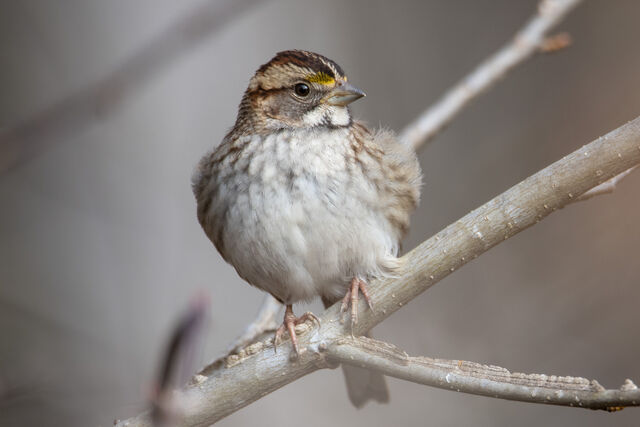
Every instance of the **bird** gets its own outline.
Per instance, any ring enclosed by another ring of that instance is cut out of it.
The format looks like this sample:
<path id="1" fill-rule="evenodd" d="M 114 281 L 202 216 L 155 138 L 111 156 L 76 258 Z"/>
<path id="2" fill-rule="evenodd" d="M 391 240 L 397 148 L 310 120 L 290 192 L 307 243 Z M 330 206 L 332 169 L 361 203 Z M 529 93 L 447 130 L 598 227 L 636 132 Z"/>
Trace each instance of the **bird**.
<path id="1" fill-rule="evenodd" d="M 422 175 L 415 151 L 400 142 L 393 132 L 385 128 L 371 129 L 363 122 L 352 117 L 349 104 L 365 96 L 364 92 L 351 84 L 342 68 L 334 61 L 320 54 L 303 50 L 280 51 L 254 73 L 241 100 L 235 124 L 219 144 L 199 161 L 192 178 L 192 188 L 196 199 L 198 221 L 220 254 L 246 282 L 272 295 L 286 307 L 283 322 L 274 335 L 274 348 L 288 331 L 295 354 L 300 353 L 295 325 L 318 318 L 310 312 L 296 318 L 292 304 L 320 297 L 326 307 L 342 300 L 340 313 L 350 313 L 352 325 L 358 321 L 357 305 L 360 292 L 373 310 L 367 286 L 372 279 L 393 276 L 403 266 L 398 254 L 401 240 L 408 230 L 410 215 L 419 203 Z M 343 366 L 350 400 L 358 408 L 369 400 L 388 401 L 388 391 L 383 375 L 356 367 Z"/>

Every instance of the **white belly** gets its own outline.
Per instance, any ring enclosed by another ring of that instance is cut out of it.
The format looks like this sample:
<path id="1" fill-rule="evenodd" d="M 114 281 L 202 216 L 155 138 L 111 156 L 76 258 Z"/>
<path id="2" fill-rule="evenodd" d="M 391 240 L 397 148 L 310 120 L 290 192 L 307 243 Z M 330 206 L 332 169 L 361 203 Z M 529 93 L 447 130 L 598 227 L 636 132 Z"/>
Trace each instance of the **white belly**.
<path id="1" fill-rule="evenodd" d="M 228 183 L 232 178 L 234 183 L 229 192 L 220 192 L 212 207 L 226 210 L 222 234 L 227 259 L 236 269 L 240 275 L 252 284 L 273 294 L 286 303 L 307 300 L 319 295 L 335 298 L 343 294 L 347 283 L 354 276 L 365 278 L 383 273 L 387 263 L 392 262 L 397 251 L 397 245 L 387 221 L 375 204 L 377 196 L 375 187 L 365 180 L 359 169 L 350 169 L 340 150 L 347 150 L 346 133 L 334 130 L 332 137 L 320 140 L 310 133 L 303 146 L 271 137 L 250 143 L 260 145 L 260 154 L 251 157 L 244 172 L 227 178 Z"/>

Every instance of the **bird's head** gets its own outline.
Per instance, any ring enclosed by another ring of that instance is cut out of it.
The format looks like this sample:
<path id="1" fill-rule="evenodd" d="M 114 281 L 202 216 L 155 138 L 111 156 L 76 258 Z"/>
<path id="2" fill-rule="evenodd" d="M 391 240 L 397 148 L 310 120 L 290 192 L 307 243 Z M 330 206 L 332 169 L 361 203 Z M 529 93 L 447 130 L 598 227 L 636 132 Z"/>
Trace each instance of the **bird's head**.
<path id="1" fill-rule="evenodd" d="M 326 127 L 343 127 L 352 124 L 348 104 L 364 96 L 364 92 L 349 84 L 346 75 L 337 63 L 321 55 L 303 50 L 290 50 L 277 53 L 275 57 L 258 69 L 251 80 L 241 103 L 236 126 L 250 126 L 254 131 L 267 132 L 283 129 Z"/>

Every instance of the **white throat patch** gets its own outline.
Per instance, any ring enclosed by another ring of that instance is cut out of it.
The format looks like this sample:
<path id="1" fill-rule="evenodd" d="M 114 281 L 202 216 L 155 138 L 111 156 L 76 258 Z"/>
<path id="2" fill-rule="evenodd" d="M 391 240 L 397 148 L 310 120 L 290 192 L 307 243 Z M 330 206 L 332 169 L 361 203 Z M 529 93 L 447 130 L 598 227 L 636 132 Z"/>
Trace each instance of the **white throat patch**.
<path id="1" fill-rule="evenodd" d="M 303 120 L 305 126 L 312 127 L 327 123 L 333 126 L 347 126 L 350 121 L 350 117 L 347 107 L 332 106 L 324 104 L 319 106 L 311 111 L 310 111 L 304 115 Z"/>

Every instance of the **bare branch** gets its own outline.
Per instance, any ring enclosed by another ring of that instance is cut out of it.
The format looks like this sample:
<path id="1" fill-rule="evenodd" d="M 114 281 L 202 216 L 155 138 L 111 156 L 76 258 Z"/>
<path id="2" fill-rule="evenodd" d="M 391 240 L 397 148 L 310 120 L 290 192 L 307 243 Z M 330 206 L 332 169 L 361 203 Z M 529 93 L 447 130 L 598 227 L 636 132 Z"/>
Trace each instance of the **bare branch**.
<path id="1" fill-rule="evenodd" d="M 640 389 L 629 379 L 618 389 L 605 390 L 597 381 L 584 378 L 538 374 L 513 373 L 504 368 L 458 360 L 435 359 L 426 357 L 411 357 L 393 345 L 364 337 L 354 337 L 346 336 L 327 349 L 328 357 L 337 363 L 345 363 L 377 371 L 389 376 L 434 387 L 455 391 L 517 401 L 597 409 L 612 411 L 627 407 L 640 405 Z"/>
<path id="2" fill-rule="evenodd" d="M 158 72 L 194 47 L 208 36 L 259 0 L 225 0 L 223 1 L 207 1 L 176 22 L 152 41 L 133 54 L 121 65 L 103 79 L 87 87 L 12 127 L 0 132 L 0 173 L 4 172 L 33 156 L 46 146 L 64 139 L 110 114 L 136 89 Z"/>
<path id="3" fill-rule="evenodd" d="M 361 315 L 357 324 L 352 326 L 353 334 L 361 335 L 449 274 L 494 246 L 538 222 L 553 212 L 565 206 L 590 189 L 640 163 L 640 116 L 632 121 L 572 153 L 511 188 L 455 222 L 401 258 L 405 267 L 398 277 L 375 281 L 370 284 L 370 293 L 376 307 L 375 311 L 365 310 L 365 302 L 361 300 L 359 310 Z M 219 360 L 207 367 L 184 389 L 176 392 L 184 403 L 182 426 L 203 426 L 213 423 L 269 393 L 317 369 L 337 366 L 327 356 L 328 348 L 351 333 L 351 329 L 340 322 L 339 303 L 323 312 L 319 329 L 308 323 L 298 327 L 301 356 L 296 362 L 290 361 L 291 351 L 289 346 L 281 345 L 275 354 L 271 340 L 254 343 L 235 354 Z M 118 424 L 122 426 L 149 426 L 149 415 L 143 414 Z"/>
<path id="4" fill-rule="evenodd" d="M 543 0 L 539 3 L 537 13 L 515 36 L 509 43 L 486 60 L 445 94 L 439 101 L 427 110 L 401 133 L 400 137 L 403 142 L 410 145 L 416 150 L 431 139 L 452 121 L 457 114 L 474 99 L 498 81 L 509 71 L 517 65 L 522 63 L 536 53 L 545 42 L 547 33 L 560 22 L 570 10 L 579 4 L 580 0 Z"/>

